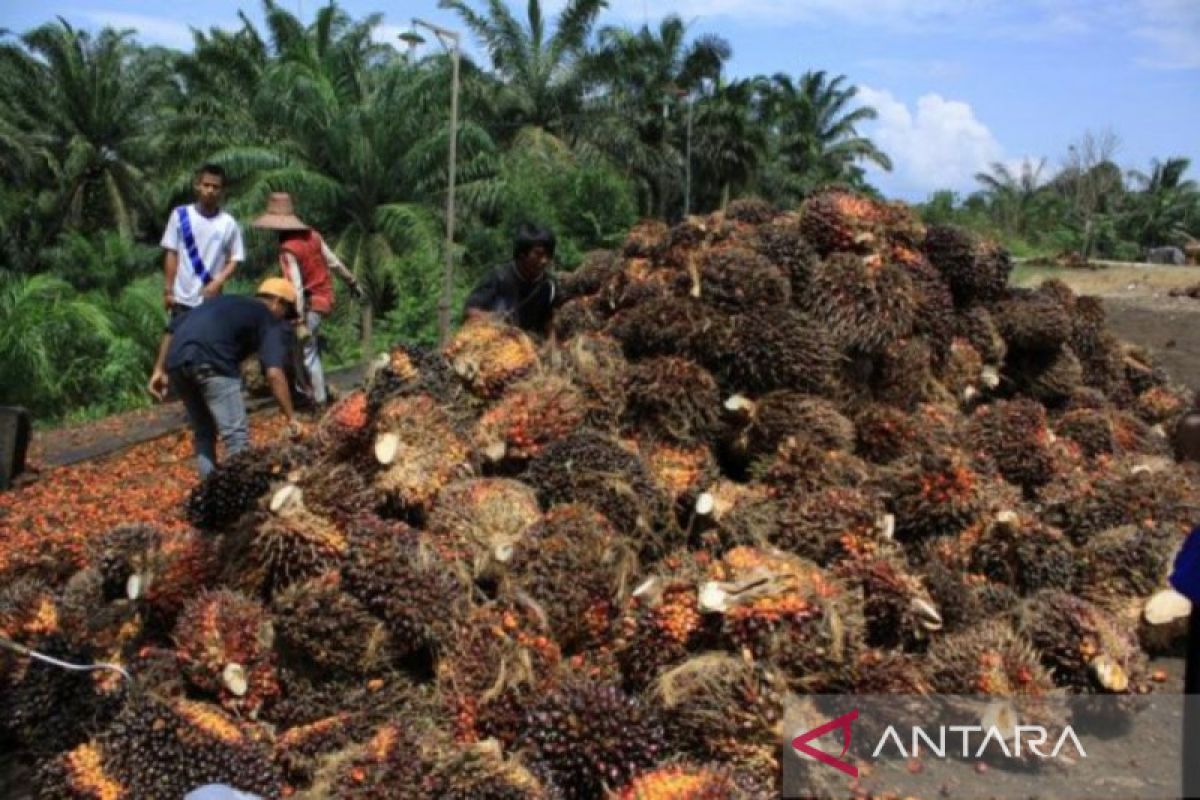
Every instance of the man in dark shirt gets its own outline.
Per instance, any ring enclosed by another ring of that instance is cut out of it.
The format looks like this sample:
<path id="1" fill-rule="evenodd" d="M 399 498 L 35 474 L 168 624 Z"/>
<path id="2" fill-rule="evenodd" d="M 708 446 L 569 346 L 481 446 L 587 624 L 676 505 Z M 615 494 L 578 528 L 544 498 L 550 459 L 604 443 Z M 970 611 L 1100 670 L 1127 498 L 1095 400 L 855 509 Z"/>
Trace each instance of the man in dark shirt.
<path id="1" fill-rule="evenodd" d="M 216 439 L 219 434 L 229 456 L 249 446 L 249 428 L 242 392 L 240 362 L 257 352 L 273 394 L 293 432 L 298 429 L 284 369 L 292 346 L 290 324 L 284 320 L 296 316 L 296 292 L 289 280 L 281 278 L 269 278 L 260 285 L 256 297 L 220 296 L 210 299 L 186 315 L 173 318 L 162 341 L 148 390 L 161 401 L 167 386 L 183 400 L 193 434 L 194 448 L 201 479 L 209 474 L 216 465 Z"/>
<path id="2" fill-rule="evenodd" d="M 548 330 L 558 293 L 555 279 L 548 273 L 547 268 L 555 253 L 556 241 L 553 233 L 546 229 L 524 223 L 518 230 L 514 245 L 514 260 L 497 267 L 473 289 L 464 304 L 464 317 L 476 313 L 491 313 L 526 331 L 545 334 Z"/>

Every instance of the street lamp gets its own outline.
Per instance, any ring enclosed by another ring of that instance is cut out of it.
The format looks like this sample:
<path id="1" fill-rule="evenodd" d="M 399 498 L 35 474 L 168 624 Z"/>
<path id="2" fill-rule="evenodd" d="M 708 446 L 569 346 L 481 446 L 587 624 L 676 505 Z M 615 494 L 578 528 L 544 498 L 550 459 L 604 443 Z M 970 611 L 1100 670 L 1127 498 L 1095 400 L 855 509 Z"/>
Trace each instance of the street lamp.
<path id="1" fill-rule="evenodd" d="M 438 320 L 440 343 L 445 346 L 449 337 L 451 300 L 453 291 L 456 175 L 460 60 L 460 34 L 425 21 L 413 17 L 411 30 L 398 36 L 408 45 L 410 62 L 414 57 L 417 46 L 425 41 L 415 28 L 422 27 L 432 32 L 450 56 L 452 67 L 452 87 L 451 96 L 448 188 L 446 210 L 446 223 L 445 260 L 442 293 L 438 308 Z"/>

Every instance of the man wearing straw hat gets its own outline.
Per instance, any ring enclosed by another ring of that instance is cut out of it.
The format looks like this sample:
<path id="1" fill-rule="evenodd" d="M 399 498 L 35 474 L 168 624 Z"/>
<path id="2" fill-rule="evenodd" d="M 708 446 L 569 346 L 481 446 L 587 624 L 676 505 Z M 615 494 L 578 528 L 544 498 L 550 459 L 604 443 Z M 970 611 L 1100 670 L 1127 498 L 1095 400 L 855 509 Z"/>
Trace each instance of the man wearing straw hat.
<path id="1" fill-rule="evenodd" d="M 298 314 L 303 323 L 298 330 L 303 350 L 303 360 L 311 385 L 313 401 L 319 405 L 326 404 L 328 397 L 318 346 L 317 332 L 322 322 L 332 311 L 334 304 L 334 289 L 331 268 L 342 277 L 360 302 L 365 299 L 365 293 L 351 272 L 325 243 L 321 235 L 296 216 L 290 194 L 274 193 L 269 196 L 266 212 L 253 222 L 254 227 L 278 232 L 280 252 L 279 259 L 282 272 L 295 288 Z"/>
<path id="2" fill-rule="evenodd" d="M 292 344 L 291 323 L 296 314 L 296 294 L 291 282 L 276 276 L 260 283 L 256 298 L 229 295 L 212 298 L 186 314 L 173 317 L 161 343 L 148 390 L 161 401 L 169 384 L 171 391 L 182 399 L 193 434 L 194 451 L 201 479 L 216 467 L 216 442 L 218 434 L 229 456 L 249 446 L 249 426 L 243 397 L 239 363 L 256 352 L 272 391 L 294 435 L 304 431 L 295 416 L 285 369 Z"/>

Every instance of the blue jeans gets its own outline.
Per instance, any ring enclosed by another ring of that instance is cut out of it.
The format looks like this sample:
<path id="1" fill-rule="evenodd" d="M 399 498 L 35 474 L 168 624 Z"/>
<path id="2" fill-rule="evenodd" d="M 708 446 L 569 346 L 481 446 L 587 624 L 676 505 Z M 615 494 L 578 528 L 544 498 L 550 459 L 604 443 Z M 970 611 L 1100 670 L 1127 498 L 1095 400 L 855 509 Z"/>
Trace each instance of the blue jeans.
<path id="1" fill-rule="evenodd" d="M 323 316 L 319 312 L 309 311 L 305 315 L 305 323 L 310 333 L 310 337 L 303 343 L 303 361 L 309 377 L 314 402 L 318 404 L 324 404 L 327 399 L 326 385 L 319 353 L 317 331 L 323 320 Z"/>
<path id="2" fill-rule="evenodd" d="M 246 448 L 249 443 L 249 430 L 240 377 L 229 377 L 218 374 L 206 365 L 186 365 L 169 372 L 170 389 L 183 400 L 193 435 L 193 448 L 197 461 L 197 469 L 202 479 L 212 472 L 216 465 L 216 439 L 219 434 L 227 455 L 232 455 Z"/>

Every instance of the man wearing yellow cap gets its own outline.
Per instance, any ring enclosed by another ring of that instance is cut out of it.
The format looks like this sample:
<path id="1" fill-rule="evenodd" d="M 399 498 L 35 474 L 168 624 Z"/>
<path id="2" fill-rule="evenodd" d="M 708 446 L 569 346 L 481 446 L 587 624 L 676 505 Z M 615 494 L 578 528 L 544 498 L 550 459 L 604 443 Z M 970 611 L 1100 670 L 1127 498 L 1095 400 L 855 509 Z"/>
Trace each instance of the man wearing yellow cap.
<path id="1" fill-rule="evenodd" d="M 249 442 L 249 427 L 243 399 L 239 363 L 256 352 L 272 392 L 292 430 L 298 429 L 285 370 L 292 344 L 291 321 L 296 315 L 296 293 L 290 281 L 282 278 L 268 278 L 259 286 L 256 298 L 222 295 L 209 299 L 188 314 L 173 318 L 163 338 L 148 389 L 157 399 L 163 400 L 167 386 L 183 400 L 193 435 L 194 449 L 201 478 L 206 477 L 216 465 L 216 441 L 218 434 L 229 456 L 245 448 Z"/>

